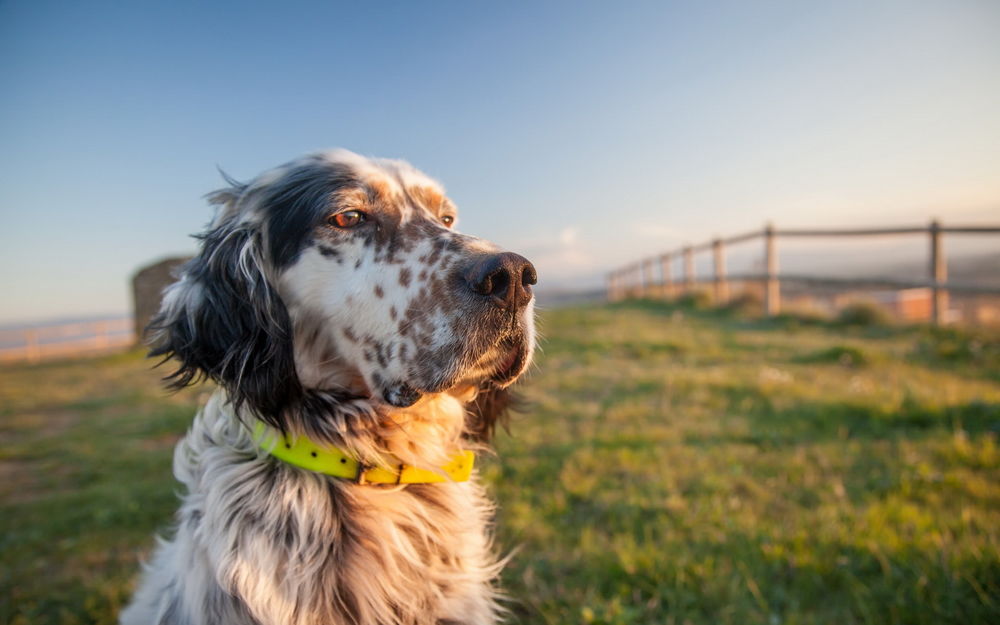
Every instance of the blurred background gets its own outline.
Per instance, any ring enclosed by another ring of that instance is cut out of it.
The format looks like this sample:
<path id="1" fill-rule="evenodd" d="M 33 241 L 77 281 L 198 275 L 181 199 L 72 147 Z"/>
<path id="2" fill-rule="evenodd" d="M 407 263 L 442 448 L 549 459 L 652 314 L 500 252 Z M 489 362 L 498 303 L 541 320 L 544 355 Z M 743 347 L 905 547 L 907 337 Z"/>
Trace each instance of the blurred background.
<path id="1" fill-rule="evenodd" d="M 167 397 L 136 346 L 137 332 L 212 212 L 202 196 L 223 184 L 218 169 L 242 180 L 310 151 L 338 146 L 371 156 L 403 158 L 444 183 L 460 210 L 460 228 L 528 256 L 538 268 L 543 354 L 523 390 L 534 406 L 499 442 L 500 460 L 487 462 L 483 476 L 500 498 L 499 544 L 525 546 L 505 575 L 519 621 L 545 623 L 967 623 L 1000 621 L 1000 341 L 1000 5 L 995 0 L 843 2 L 417 3 L 62 3 L 0 2 L 0 355 L 1 622 L 107 623 L 127 596 L 153 530 L 167 531 L 175 501 L 168 454 L 208 388 Z"/>

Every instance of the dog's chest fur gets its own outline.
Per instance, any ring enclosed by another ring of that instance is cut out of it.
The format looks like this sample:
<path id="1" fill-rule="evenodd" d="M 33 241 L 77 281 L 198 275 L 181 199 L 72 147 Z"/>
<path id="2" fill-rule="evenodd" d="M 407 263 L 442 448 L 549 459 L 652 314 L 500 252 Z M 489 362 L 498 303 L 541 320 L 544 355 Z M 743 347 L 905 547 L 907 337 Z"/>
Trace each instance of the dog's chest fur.
<path id="1" fill-rule="evenodd" d="M 246 428 L 234 418 L 220 393 L 211 399 L 175 451 L 174 472 L 188 490 L 178 514 L 177 534 L 172 541 L 161 543 L 131 607 L 122 614 L 123 625 L 161 623 L 165 625 L 236 624 L 339 625 L 407 625 L 496 622 L 499 610 L 491 582 L 500 568 L 491 554 L 487 530 L 492 508 L 476 481 L 391 487 L 363 486 L 282 464 L 260 453 Z M 392 446 L 407 447 L 403 437 Z M 411 427 L 428 427 L 415 421 Z"/>

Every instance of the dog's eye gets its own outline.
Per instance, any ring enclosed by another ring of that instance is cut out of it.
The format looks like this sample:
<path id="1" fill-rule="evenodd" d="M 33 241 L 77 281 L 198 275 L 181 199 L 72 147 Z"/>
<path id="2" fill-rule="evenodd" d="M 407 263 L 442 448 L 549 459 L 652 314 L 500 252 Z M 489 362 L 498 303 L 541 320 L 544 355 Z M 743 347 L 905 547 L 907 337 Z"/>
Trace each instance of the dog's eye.
<path id="1" fill-rule="evenodd" d="M 455 222 L 455 217 L 451 215 L 446 215 L 441 217 L 441 221 L 445 226 L 450 228 Z"/>
<path id="2" fill-rule="evenodd" d="M 365 213 L 357 210 L 349 210 L 333 215 L 328 219 L 330 224 L 340 228 L 350 228 L 355 227 L 366 221 L 367 217 Z"/>

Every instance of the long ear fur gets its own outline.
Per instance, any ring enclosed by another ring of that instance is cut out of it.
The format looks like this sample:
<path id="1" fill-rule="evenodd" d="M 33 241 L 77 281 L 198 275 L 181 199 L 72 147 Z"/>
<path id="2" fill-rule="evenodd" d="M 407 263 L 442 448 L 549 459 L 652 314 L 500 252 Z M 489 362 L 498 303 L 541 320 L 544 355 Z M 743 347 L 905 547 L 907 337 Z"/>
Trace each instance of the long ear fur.
<path id="1" fill-rule="evenodd" d="M 508 388 L 500 388 L 493 385 L 480 391 L 476 398 L 466 408 L 466 416 L 465 433 L 470 439 L 480 442 L 489 442 L 493 437 L 498 422 L 506 431 L 508 427 L 510 410 L 519 411 L 523 408 L 524 401 Z"/>
<path id="2" fill-rule="evenodd" d="M 293 357 L 290 320 L 286 309 L 266 278 L 261 262 L 261 234 L 255 226 L 239 222 L 224 210 L 218 224 L 202 236 L 202 251 L 185 266 L 180 280 L 167 290 L 161 309 L 148 328 L 153 332 L 151 356 L 177 359 L 179 368 L 165 378 L 176 390 L 208 377 L 224 387 L 236 409 L 246 404 L 262 419 L 281 430 L 286 429 L 282 411 L 295 404 L 301 393 Z M 233 197 L 215 194 L 210 199 L 228 205 Z"/>

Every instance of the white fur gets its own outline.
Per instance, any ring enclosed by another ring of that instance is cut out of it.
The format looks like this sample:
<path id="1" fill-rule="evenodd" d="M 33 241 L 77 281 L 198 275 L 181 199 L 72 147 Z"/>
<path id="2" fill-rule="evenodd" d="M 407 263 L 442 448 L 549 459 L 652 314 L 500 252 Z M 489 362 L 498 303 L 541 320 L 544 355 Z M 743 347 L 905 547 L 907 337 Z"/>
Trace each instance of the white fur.
<path id="1" fill-rule="evenodd" d="M 421 498 L 412 487 L 361 486 L 288 466 L 280 466 L 273 475 L 273 461 L 255 445 L 247 429 L 233 415 L 221 392 L 214 394 L 174 453 L 174 475 L 187 489 L 180 512 L 177 533 L 171 541 L 162 541 L 131 606 L 121 614 L 122 625 L 169 623 L 196 625 L 248 623 L 295 625 L 433 624 L 449 619 L 457 623 L 495 623 L 501 611 L 491 582 L 501 567 L 491 553 L 487 526 L 493 510 L 476 480 L 424 486 L 435 490 L 433 504 Z M 428 458 L 436 461 L 461 428 L 462 409 L 459 400 L 447 396 L 400 415 L 393 452 L 425 465 Z M 290 524 L 296 539 L 291 545 L 228 515 L 235 509 L 260 515 L 277 525 Z M 413 453 L 408 444 L 411 435 L 433 441 L 426 428 L 439 425 L 434 453 Z M 343 541 L 346 531 L 359 538 L 340 558 L 330 558 L 330 541 Z M 356 606 L 353 618 L 342 610 L 347 593 Z M 422 421 L 418 415 L 435 411 L 433 422 Z"/>

